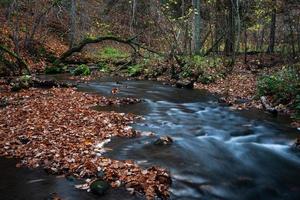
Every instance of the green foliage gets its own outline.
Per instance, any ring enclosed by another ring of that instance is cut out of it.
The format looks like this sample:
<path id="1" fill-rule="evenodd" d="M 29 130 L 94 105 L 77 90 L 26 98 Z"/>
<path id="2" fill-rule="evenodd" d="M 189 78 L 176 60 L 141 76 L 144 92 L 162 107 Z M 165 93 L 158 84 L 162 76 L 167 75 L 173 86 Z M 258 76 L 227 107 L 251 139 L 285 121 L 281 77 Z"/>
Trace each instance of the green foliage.
<path id="1" fill-rule="evenodd" d="M 295 111 L 295 116 L 294 117 L 298 119 L 300 119 L 300 95 L 299 93 L 296 97 L 294 105 L 294 108 L 296 112 Z"/>
<path id="2" fill-rule="evenodd" d="M 12 83 L 12 87 L 11 90 L 17 92 L 15 91 L 20 91 L 18 90 L 29 88 L 32 82 L 32 77 L 28 75 L 24 75 L 22 76 L 16 80 L 17 81 Z"/>
<path id="3" fill-rule="evenodd" d="M 61 66 L 48 66 L 50 67 L 46 67 L 45 72 L 47 74 L 57 74 L 62 73 L 66 70 L 63 69 L 65 68 Z"/>
<path id="4" fill-rule="evenodd" d="M 100 61 L 97 65 L 99 69 L 99 71 L 106 73 L 112 72 L 111 71 L 110 66 L 108 64 L 101 62 Z"/>
<path id="5" fill-rule="evenodd" d="M 299 70 L 300 65 L 295 65 L 283 69 L 275 73 L 276 74 L 263 76 L 258 80 L 258 95 L 261 96 L 267 95 L 274 96 L 274 100 L 278 103 L 287 103 L 296 98 L 297 95 L 300 94 L 300 79 Z"/>
<path id="6" fill-rule="evenodd" d="M 222 58 L 218 57 L 206 57 L 200 56 L 196 55 L 198 56 L 188 57 L 184 57 L 182 58 L 185 64 L 180 75 L 181 78 L 195 77 L 199 81 L 204 84 L 208 84 L 213 82 L 218 78 L 222 77 L 223 75 L 222 69 L 223 69 L 224 64 Z"/>
<path id="7" fill-rule="evenodd" d="M 112 60 L 123 59 L 129 57 L 129 54 L 118 49 L 111 47 L 107 47 L 103 49 L 99 52 L 99 56 L 101 59 L 108 60 Z"/>
<path id="8" fill-rule="evenodd" d="M 9 4 L 13 1 L 11 0 L 0 0 L 0 7 L 5 7 L 9 5 L 11 5 Z"/>
<path id="9" fill-rule="evenodd" d="M 77 67 L 76 68 L 72 73 L 74 76 L 78 76 L 82 75 L 83 76 L 87 76 L 91 74 L 91 72 L 88 66 L 84 64 L 80 65 Z"/>
<path id="10" fill-rule="evenodd" d="M 144 65 L 140 64 L 138 64 L 128 67 L 128 75 L 131 76 L 137 76 L 141 74 L 143 70 Z"/>

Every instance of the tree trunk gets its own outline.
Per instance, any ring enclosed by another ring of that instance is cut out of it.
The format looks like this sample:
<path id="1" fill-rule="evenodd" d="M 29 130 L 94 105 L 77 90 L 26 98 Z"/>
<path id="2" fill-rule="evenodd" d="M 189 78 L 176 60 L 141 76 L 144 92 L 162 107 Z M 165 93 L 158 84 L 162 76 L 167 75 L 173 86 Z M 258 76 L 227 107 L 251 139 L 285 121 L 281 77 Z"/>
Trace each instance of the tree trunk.
<path id="1" fill-rule="evenodd" d="M 248 40 L 247 42 L 248 39 L 247 30 L 245 26 L 244 31 L 244 63 L 247 64 L 247 53 L 248 49 L 247 44 Z"/>
<path id="2" fill-rule="evenodd" d="M 133 35 L 134 31 L 134 27 L 136 24 L 136 10 L 137 4 L 136 0 L 132 0 L 131 5 L 131 18 L 130 27 L 130 31 Z"/>
<path id="3" fill-rule="evenodd" d="M 74 45 L 76 33 L 76 0 L 71 0 L 70 18 L 70 27 L 69 38 L 70 36 L 69 41 L 69 46 L 71 49 Z"/>
<path id="4" fill-rule="evenodd" d="M 6 47 L 2 45 L 0 45 L 0 51 L 4 52 L 8 54 L 17 60 L 17 61 L 20 71 L 24 68 L 25 68 L 25 69 L 29 75 L 30 73 L 30 71 L 28 65 L 19 55 L 14 52 L 10 50 Z"/>
<path id="5" fill-rule="evenodd" d="M 259 50 L 262 51 L 263 51 L 264 40 L 265 36 L 265 28 L 263 27 L 261 31 L 261 34 L 260 37 L 261 35 L 260 40 Z"/>
<path id="6" fill-rule="evenodd" d="M 194 17 L 194 30 L 193 34 L 194 40 L 194 53 L 198 55 L 200 54 L 201 44 L 201 24 L 200 7 L 200 0 L 193 0 L 195 12 Z"/>
<path id="7" fill-rule="evenodd" d="M 239 4 L 239 0 L 236 0 L 235 9 L 236 7 L 236 17 L 237 21 L 236 19 L 237 32 L 236 47 L 236 49 L 235 47 L 237 53 L 239 52 L 240 46 L 240 42 L 241 26 L 241 22 L 239 10 L 240 6 Z"/>
<path id="8" fill-rule="evenodd" d="M 273 53 L 274 52 L 275 42 L 276 26 L 276 8 L 274 8 L 272 12 L 271 21 L 270 30 L 269 45 L 267 52 L 269 53 Z M 272 0 L 274 1 L 276 0 Z"/>
<path id="9" fill-rule="evenodd" d="M 231 55 L 234 53 L 235 37 L 235 26 L 234 28 L 235 23 L 234 6 L 233 0 L 227 0 L 227 3 L 229 11 L 227 18 L 227 35 L 225 43 L 225 48 L 224 50 L 226 55 Z"/>
<path id="10" fill-rule="evenodd" d="M 220 44 L 221 42 L 216 43 L 216 41 L 218 41 L 221 35 L 223 35 L 222 29 L 225 27 L 221 25 L 224 25 L 224 15 L 222 11 L 223 8 L 221 3 L 220 0 L 216 0 L 214 7 L 215 7 L 215 26 L 214 37 L 214 41 L 212 46 L 215 47 L 211 50 L 217 52 L 221 51 L 220 50 Z"/>

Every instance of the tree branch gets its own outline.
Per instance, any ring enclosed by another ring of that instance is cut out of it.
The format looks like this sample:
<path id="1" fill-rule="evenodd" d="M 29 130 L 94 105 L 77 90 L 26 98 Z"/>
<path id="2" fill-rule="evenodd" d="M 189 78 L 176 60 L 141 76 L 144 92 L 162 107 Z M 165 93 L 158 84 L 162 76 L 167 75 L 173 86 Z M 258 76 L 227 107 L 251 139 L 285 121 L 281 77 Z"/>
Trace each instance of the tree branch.
<path id="1" fill-rule="evenodd" d="M 129 45 L 137 54 L 138 52 L 136 46 L 142 49 L 144 49 L 152 53 L 162 55 L 162 54 L 140 44 L 134 41 L 134 39 L 137 37 L 132 37 L 128 39 L 125 39 L 125 40 L 118 37 L 112 36 L 102 36 L 104 37 L 88 38 L 87 38 L 83 40 L 77 45 L 76 45 L 68 50 L 60 56 L 60 58 L 56 61 L 61 62 L 62 62 L 72 55 L 77 52 L 80 52 L 86 45 L 91 44 L 99 43 L 105 41 L 114 41 L 120 43 Z"/>

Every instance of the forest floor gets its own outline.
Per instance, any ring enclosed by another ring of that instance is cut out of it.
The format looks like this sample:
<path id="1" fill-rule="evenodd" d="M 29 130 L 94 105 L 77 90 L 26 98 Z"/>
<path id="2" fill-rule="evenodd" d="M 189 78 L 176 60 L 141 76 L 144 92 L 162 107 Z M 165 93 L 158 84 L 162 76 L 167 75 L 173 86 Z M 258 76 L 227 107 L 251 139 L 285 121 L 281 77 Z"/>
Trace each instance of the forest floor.
<path id="1" fill-rule="evenodd" d="M 12 157 L 22 159 L 18 166 L 39 167 L 45 168 L 50 174 L 71 174 L 78 178 L 88 178 L 87 183 L 78 187 L 82 189 L 88 189 L 90 184 L 98 178 L 104 178 L 113 187 L 125 186 L 131 192 L 140 192 L 146 194 L 147 199 L 152 199 L 156 196 L 165 197 L 169 195 L 168 190 L 170 183 L 170 177 L 168 172 L 164 169 L 157 167 L 143 169 L 131 161 L 118 161 L 107 158 L 102 155 L 105 150 L 102 146 L 114 136 L 125 137 L 137 137 L 139 134 L 129 126 L 138 117 L 130 114 L 124 114 L 112 112 L 101 112 L 91 109 L 92 106 L 99 105 L 124 104 L 135 102 L 128 99 L 110 99 L 77 91 L 73 88 L 62 88 L 42 89 L 32 88 L 15 93 L 7 91 L 8 87 L 2 84 L 2 90 L 0 94 L 0 99 L 5 102 L 0 111 L 0 155 L 6 157 Z"/>
<path id="2" fill-rule="evenodd" d="M 245 64 L 241 61 L 238 61 L 234 67 L 231 73 L 224 78 L 217 79 L 214 83 L 206 84 L 198 83 L 200 82 L 195 83 L 195 88 L 200 89 L 204 89 L 216 94 L 221 95 L 220 103 L 224 103 L 234 108 L 239 110 L 256 108 L 257 109 L 265 109 L 260 98 L 259 98 L 257 89 L 258 79 L 263 75 L 271 75 L 285 67 L 281 64 L 270 67 L 251 69 L 250 64 Z M 290 124 L 294 127 L 300 127 L 300 120 L 292 117 L 294 113 L 293 109 L 290 108 L 290 105 L 285 105 L 281 104 L 277 105 L 272 105 L 273 96 L 267 96 L 270 105 L 274 107 L 279 114 L 284 115 L 291 118 L 293 122 Z"/>

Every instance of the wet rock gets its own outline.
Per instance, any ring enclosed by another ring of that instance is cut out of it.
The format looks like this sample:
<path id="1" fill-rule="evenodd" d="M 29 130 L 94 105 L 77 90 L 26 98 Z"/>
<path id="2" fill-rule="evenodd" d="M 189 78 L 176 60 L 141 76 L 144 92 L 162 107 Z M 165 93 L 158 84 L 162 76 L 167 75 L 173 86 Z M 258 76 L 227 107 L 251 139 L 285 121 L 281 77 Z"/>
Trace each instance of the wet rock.
<path id="1" fill-rule="evenodd" d="M 182 88 L 193 89 L 194 87 L 194 81 L 192 80 L 184 79 L 182 80 L 178 80 L 175 85 L 177 88 Z"/>
<path id="2" fill-rule="evenodd" d="M 255 134 L 253 130 L 250 128 L 245 128 L 244 130 L 240 130 L 236 131 L 230 133 L 230 135 L 235 137 L 242 136 L 246 136 Z"/>
<path id="3" fill-rule="evenodd" d="M 101 196 L 105 194 L 109 188 L 110 187 L 108 183 L 109 182 L 107 182 L 103 180 L 97 180 L 93 182 L 90 186 L 91 192 L 97 195 L 100 195 Z"/>
<path id="4" fill-rule="evenodd" d="M 169 136 L 163 136 L 158 139 L 154 141 L 154 145 L 160 145 L 158 146 L 167 145 L 171 145 L 173 143 L 173 139 Z"/>
<path id="5" fill-rule="evenodd" d="M 71 182 L 75 182 L 76 181 L 76 177 L 72 175 L 68 175 L 67 174 L 66 179 Z"/>
<path id="6" fill-rule="evenodd" d="M 250 100 L 248 99 L 247 99 L 240 98 L 236 99 L 234 103 L 237 104 L 242 104 L 250 102 Z"/>
<path id="7" fill-rule="evenodd" d="M 265 110 L 272 114 L 272 115 L 277 116 L 278 112 L 278 110 L 276 108 L 272 107 L 272 106 L 268 101 L 267 97 L 263 96 L 260 98 L 260 99 L 263 106 Z"/>
<path id="8" fill-rule="evenodd" d="M 218 103 L 222 106 L 230 106 L 234 105 L 225 98 L 226 97 L 222 97 L 218 99 Z"/>
<path id="9" fill-rule="evenodd" d="M 297 138 L 292 147 L 294 150 L 300 151 L 300 138 Z"/>

